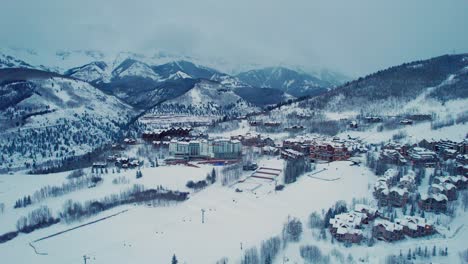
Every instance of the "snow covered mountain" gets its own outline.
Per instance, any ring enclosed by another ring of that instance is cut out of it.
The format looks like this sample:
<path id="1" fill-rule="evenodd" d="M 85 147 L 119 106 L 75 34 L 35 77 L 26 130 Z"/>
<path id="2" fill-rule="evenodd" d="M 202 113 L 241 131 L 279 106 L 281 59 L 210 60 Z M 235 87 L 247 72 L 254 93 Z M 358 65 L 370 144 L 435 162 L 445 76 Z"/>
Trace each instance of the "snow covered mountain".
<path id="1" fill-rule="evenodd" d="M 312 98 L 283 107 L 279 111 L 295 111 L 292 109 L 311 109 L 339 113 L 347 112 L 356 114 L 363 113 L 370 114 L 395 115 L 406 113 L 440 114 L 445 112 L 455 114 L 468 113 L 468 54 L 460 54 L 458 55 L 446 55 L 426 60 L 407 63 L 385 69 L 345 84 L 317 97 Z"/>
<path id="2" fill-rule="evenodd" d="M 2 69 L 0 73 L 0 93 L 2 100 L 0 104 L 0 117 L 1 121 L 0 152 L 11 158 L 9 162 L 2 163 L 1 167 L 20 167 L 24 166 L 31 167 L 47 161 L 51 162 L 82 155 L 111 142 L 120 132 L 120 127 L 128 122 L 136 113 L 133 108 L 112 96 L 107 95 L 86 82 L 65 77 L 55 73 L 29 69 Z"/>
<path id="3" fill-rule="evenodd" d="M 233 90 L 225 87 L 218 82 L 207 80 L 200 80 L 195 83 L 193 87 L 178 97 L 167 101 L 156 107 L 151 110 L 152 113 L 169 113 L 201 115 L 230 116 L 236 116 L 246 114 L 259 109 L 252 104 L 246 101 Z"/>
<path id="4" fill-rule="evenodd" d="M 115 96 L 133 106 L 143 109 L 150 108 L 161 101 L 173 99 L 191 89 L 198 80 L 210 80 L 217 83 L 225 89 L 230 89 L 247 101 L 253 104 L 260 106 L 279 103 L 287 100 L 293 97 L 280 90 L 253 87 L 240 81 L 237 77 L 232 76 L 204 66 L 198 65 L 188 61 L 175 61 L 155 66 L 151 66 L 143 62 L 132 59 L 127 59 L 118 64 L 114 63 L 115 67 L 109 65 L 104 62 L 95 62 L 79 67 L 71 69 L 65 73 L 68 76 L 80 79 L 91 83 L 107 93 Z"/>
<path id="5" fill-rule="evenodd" d="M 333 86 L 333 84 L 327 81 L 322 80 L 303 72 L 296 71 L 282 67 L 270 67 L 251 71 L 241 73 L 236 76 L 243 82 L 255 87 L 270 88 L 278 89 L 297 97 L 307 95 L 316 95 L 325 92 L 329 88 Z"/>

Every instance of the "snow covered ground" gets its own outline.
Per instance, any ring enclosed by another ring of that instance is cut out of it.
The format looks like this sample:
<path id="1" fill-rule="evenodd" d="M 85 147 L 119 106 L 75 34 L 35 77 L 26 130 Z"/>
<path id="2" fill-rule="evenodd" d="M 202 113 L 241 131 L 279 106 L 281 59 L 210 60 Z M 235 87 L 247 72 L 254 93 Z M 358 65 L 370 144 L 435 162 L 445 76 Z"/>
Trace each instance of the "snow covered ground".
<path id="1" fill-rule="evenodd" d="M 265 188 L 271 187 L 271 192 L 235 192 L 234 188 L 224 187 L 217 184 L 192 195 L 189 200 L 175 206 L 163 207 L 127 206 L 130 210 L 125 213 L 95 224 L 68 233 L 35 243 L 36 250 L 49 255 L 37 255 L 28 243 L 42 237 L 77 225 L 58 224 L 46 229 L 36 231 L 27 235 L 21 234 L 16 239 L 0 245 L 0 254 L 8 259 L 14 259 L 21 263 L 81 263 L 84 254 L 92 257 L 92 263 L 131 263 L 138 258 L 138 263 L 166 263 L 175 252 L 181 263 L 212 263 L 224 256 L 234 260 L 242 255 L 241 242 L 243 249 L 259 244 L 263 240 L 278 232 L 288 216 L 296 216 L 304 220 L 313 211 L 329 207 L 337 200 L 345 200 L 349 202 L 354 197 L 368 196 L 368 185 L 373 181 L 374 175 L 364 167 L 350 166 L 350 162 L 336 162 L 317 166 L 319 170 L 327 168 L 319 174 L 322 178 L 341 178 L 336 181 L 326 181 L 305 176 L 301 177 L 299 181 L 286 187 L 284 191 L 273 192 L 275 186 L 267 181 Z M 209 168 L 201 168 L 199 175 L 194 174 L 197 170 L 190 167 L 177 167 L 154 168 L 154 177 L 148 170 L 143 170 L 145 185 L 160 184 L 183 188 L 186 180 L 204 177 Z M 1 192 L 2 200 L 13 195 L 13 189 L 19 190 L 31 176 L 2 176 L 2 186 L 12 186 Z M 103 196 L 113 186 L 103 186 L 70 195 L 89 199 L 94 196 Z M 121 211 L 125 207 L 120 207 L 99 214 L 96 219 Z M 55 182 L 64 178 L 63 174 L 46 175 L 48 181 Z M 0 217 L 5 217 L 15 210 L 10 206 L 15 198 L 11 197 L 8 201 L 7 212 Z M 2 221 L 2 231 L 9 230 L 12 224 Z M 205 209 L 205 223 L 201 224 L 201 209 Z M 164 182 L 168 177 L 178 177 L 173 181 Z M 269 160 L 265 164 L 269 165 L 281 161 Z M 20 191 L 29 192 L 35 188 L 29 187 Z M 48 200 L 47 205 L 53 206 L 53 202 Z M 162 177 L 164 170 L 170 174 Z M 109 183 L 109 179 L 105 179 L 104 185 Z"/>

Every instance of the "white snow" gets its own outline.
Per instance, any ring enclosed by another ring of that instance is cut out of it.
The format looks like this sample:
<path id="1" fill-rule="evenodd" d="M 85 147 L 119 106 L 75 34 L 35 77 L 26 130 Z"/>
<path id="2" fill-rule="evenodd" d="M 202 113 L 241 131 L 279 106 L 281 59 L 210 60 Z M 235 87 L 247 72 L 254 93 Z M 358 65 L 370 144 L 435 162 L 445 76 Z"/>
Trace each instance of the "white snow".
<path id="1" fill-rule="evenodd" d="M 39 252 L 47 252 L 48 256 L 37 256 L 27 243 L 42 236 L 68 228 L 64 223 L 26 235 L 22 235 L 9 242 L 0 245 L 0 254 L 7 259 L 15 259 L 22 263 L 36 262 L 59 263 L 80 263 L 84 254 L 93 257 L 93 263 L 130 263 L 137 258 L 139 263 L 165 263 L 176 252 L 180 262 L 199 263 L 212 263 L 223 256 L 227 256 L 234 260 L 239 258 L 242 253 L 240 243 L 246 248 L 256 245 L 262 240 L 278 232 L 288 215 L 299 217 L 305 221 L 307 216 L 313 211 L 328 207 L 337 200 L 343 199 L 349 201 L 354 197 L 367 196 L 367 187 L 373 176 L 366 168 L 350 166 L 350 162 L 337 162 L 327 165 L 319 165 L 319 170 L 328 169 L 319 174 L 322 179 L 341 177 L 335 181 L 326 181 L 302 176 L 298 182 L 286 187 L 284 191 L 274 193 L 274 183 L 268 180 L 263 181 L 264 189 L 260 194 L 247 191 L 236 193 L 234 189 L 215 185 L 195 194 L 187 201 L 175 206 L 154 208 L 141 206 L 137 207 L 129 206 L 130 211 L 102 222 L 46 240 L 33 244 Z M 187 167 L 176 173 L 164 176 L 156 172 L 153 176 L 143 170 L 143 180 L 147 177 L 176 177 L 189 179 L 193 177 L 194 169 Z M 125 208 L 120 207 L 100 214 L 98 218 L 120 211 Z M 200 224 L 201 209 L 205 209 L 206 224 Z M 276 164 L 276 160 L 266 160 L 264 164 Z M 1 177 L 4 183 L 14 178 Z"/>

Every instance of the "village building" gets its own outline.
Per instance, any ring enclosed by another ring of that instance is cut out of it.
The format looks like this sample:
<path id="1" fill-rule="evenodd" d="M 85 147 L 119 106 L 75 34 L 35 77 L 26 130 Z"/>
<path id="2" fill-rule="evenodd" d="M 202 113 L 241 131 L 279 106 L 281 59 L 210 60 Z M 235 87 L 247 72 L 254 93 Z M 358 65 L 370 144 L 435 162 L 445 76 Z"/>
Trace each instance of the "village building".
<path id="1" fill-rule="evenodd" d="M 172 140 L 169 144 L 169 155 L 186 159 L 193 158 L 203 158 L 226 159 L 237 159 L 241 157 L 242 151 L 242 146 L 239 140 L 223 139 L 216 139 L 214 140 L 196 140 L 186 141 Z"/>
<path id="2" fill-rule="evenodd" d="M 419 203 L 419 205 L 421 209 L 426 211 L 439 213 L 440 212 L 444 212 L 447 210 L 447 206 L 448 198 L 443 194 L 439 193 L 433 194 L 435 193 L 431 193 L 427 194 L 422 194 Z"/>
<path id="3" fill-rule="evenodd" d="M 364 120 L 368 123 L 377 123 L 382 122 L 382 118 L 377 116 L 368 116 L 364 117 Z"/>
<path id="4" fill-rule="evenodd" d="M 126 138 L 122 141 L 126 144 L 129 145 L 135 144 L 137 143 L 136 139 L 130 138 Z"/>
<path id="5" fill-rule="evenodd" d="M 399 172 L 395 169 L 388 169 L 378 180 L 384 181 L 390 186 L 396 185 L 398 181 L 399 176 Z"/>
<path id="6" fill-rule="evenodd" d="M 434 233 L 435 231 L 432 224 L 429 222 L 424 218 L 416 216 L 404 216 L 403 218 L 399 218 L 395 219 L 395 223 L 399 224 L 399 225 L 403 226 L 403 233 L 408 236 L 413 237 L 420 237 L 430 235 Z"/>
<path id="7" fill-rule="evenodd" d="M 399 187 L 407 189 L 410 191 L 414 191 L 416 188 L 416 173 L 415 175 L 414 171 L 409 171 L 409 172 L 400 178 L 398 185 Z"/>
<path id="8" fill-rule="evenodd" d="M 296 132 L 298 132 L 304 130 L 304 126 L 299 125 L 295 125 L 293 126 L 284 128 L 285 131 Z"/>
<path id="9" fill-rule="evenodd" d="M 468 154 L 458 154 L 456 158 L 456 162 L 462 165 L 468 165 Z"/>
<path id="10" fill-rule="evenodd" d="M 364 223 L 368 223 L 368 222 L 373 220 L 379 216 L 380 215 L 378 209 L 374 207 L 368 205 L 360 204 L 355 204 L 354 211 L 357 212 L 365 214 L 366 216 L 365 220 L 363 220 Z"/>
<path id="11" fill-rule="evenodd" d="M 311 160 L 316 160 L 333 161 L 346 160 L 350 158 L 350 153 L 347 147 L 340 143 L 334 142 L 321 142 L 319 143 L 315 143 L 310 146 L 310 156 Z"/>
<path id="12" fill-rule="evenodd" d="M 468 179 L 466 176 L 460 175 L 456 175 L 458 176 L 439 176 L 434 178 L 434 183 L 438 184 L 445 183 L 451 183 L 456 186 L 457 189 L 462 190 L 467 188 L 468 183 Z"/>
<path id="13" fill-rule="evenodd" d="M 329 228 L 330 232 L 334 238 L 341 242 L 358 243 L 362 240 L 363 236 L 363 232 L 359 229 L 363 223 L 364 219 L 366 219 L 366 215 L 364 213 L 354 212 L 344 213 L 335 215 L 335 217 L 329 220 Z"/>
<path id="14" fill-rule="evenodd" d="M 262 153 L 263 155 L 267 155 L 274 156 L 279 155 L 280 151 L 279 148 L 278 148 L 271 146 L 265 146 L 263 147 L 262 148 Z"/>
<path id="15" fill-rule="evenodd" d="M 453 201 L 457 199 L 457 189 L 455 185 L 449 182 L 442 182 L 438 183 L 432 183 L 429 189 L 430 193 L 438 194 L 439 193 L 444 194 L 448 199 L 448 201 Z"/>
<path id="16" fill-rule="evenodd" d="M 140 161 L 137 159 L 131 159 L 127 157 L 118 157 L 115 162 L 115 166 L 123 168 L 134 168 L 140 166 Z"/>
<path id="17" fill-rule="evenodd" d="M 407 161 L 406 159 L 401 153 L 394 149 L 382 149 L 380 156 L 382 161 L 387 163 L 399 165 L 403 165 L 407 163 Z"/>
<path id="18" fill-rule="evenodd" d="M 408 119 L 404 119 L 400 121 L 400 124 L 405 125 L 412 125 L 413 124 L 413 120 Z"/>
<path id="19" fill-rule="evenodd" d="M 399 224 L 391 222 L 387 220 L 383 219 L 379 219 L 375 220 L 374 225 L 372 230 L 372 234 L 376 239 L 383 240 L 389 242 L 400 240 L 404 238 L 403 226 Z"/>
<path id="20" fill-rule="evenodd" d="M 92 168 L 105 168 L 107 167 L 107 163 L 105 162 L 95 162 L 92 164 Z"/>
<path id="21" fill-rule="evenodd" d="M 398 187 L 393 187 L 389 189 L 389 194 L 387 198 L 387 202 L 386 204 L 397 207 L 403 207 L 407 202 L 409 193 L 407 189 Z"/>
<path id="22" fill-rule="evenodd" d="M 394 150 L 401 154 L 402 156 L 406 156 L 409 148 L 410 148 L 410 146 L 406 144 L 402 144 L 394 142 L 390 142 L 386 144 L 381 148 L 384 149 Z"/>
<path id="23" fill-rule="evenodd" d="M 301 152 L 297 151 L 293 149 L 284 149 L 282 150 L 281 151 L 281 158 L 289 160 L 290 159 L 296 159 L 303 158 L 305 155 Z"/>
<path id="24" fill-rule="evenodd" d="M 270 146 L 274 147 L 275 145 L 275 141 L 270 138 L 269 137 L 265 138 L 260 135 L 262 134 L 250 132 L 244 135 L 240 135 L 234 136 L 231 137 L 232 140 L 239 140 L 242 144 L 243 146 L 258 147 Z"/>
<path id="25" fill-rule="evenodd" d="M 408 150 L 408 157 L 411 161 L 414 164 L 418 164 L 427 166 L 431 166 L 435 165 L 438 161 L 438 157 L 436 153 L 433 151 L 420 147 L 414 147 Z"/>
<path id="26" fill-rule="evenodd" d="M 349 123 L 349 127 L 352 129 L 357 129 L 358 128 L 358 124 L 357 121 L 354 120 Z"/>
<path id="27" fill-rule="evenodd" d="M 277 122 L 265 122 L 264 121 L 263 126 L 268 127 L 278 127 L 282 124 L 281 123 Z"/>

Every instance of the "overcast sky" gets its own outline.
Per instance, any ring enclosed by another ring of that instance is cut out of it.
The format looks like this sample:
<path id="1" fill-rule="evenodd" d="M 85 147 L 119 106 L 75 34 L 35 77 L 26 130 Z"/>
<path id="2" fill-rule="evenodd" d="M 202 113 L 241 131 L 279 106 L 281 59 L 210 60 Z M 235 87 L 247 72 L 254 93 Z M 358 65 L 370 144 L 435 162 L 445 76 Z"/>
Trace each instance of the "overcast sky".
<path id="1" fill-rule="evenodd" d="M 325 67 L 353 76 L 363 75 L 389 66 L 417 59 L 427 58 L 444 54 L 468 52 L 468 0 L 309 0 L 138 0 L 0 0 L 0 45 L 37 49 L 95 49 L 124 50 L 143 52 L 154 48 L 201 57 L 221 58 L 234 63 L 253 63 L 276 65 L 299 65 L 306 68 Z"/>

